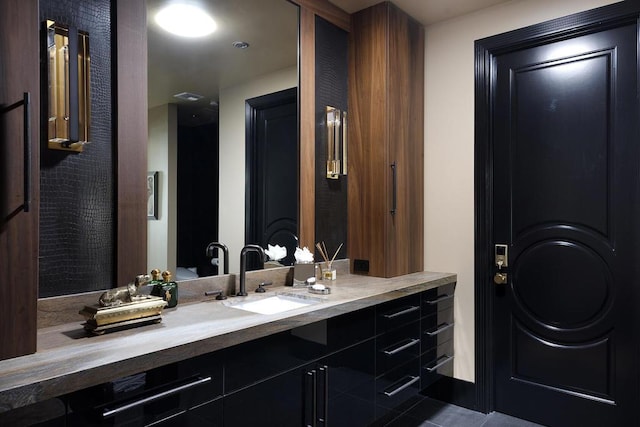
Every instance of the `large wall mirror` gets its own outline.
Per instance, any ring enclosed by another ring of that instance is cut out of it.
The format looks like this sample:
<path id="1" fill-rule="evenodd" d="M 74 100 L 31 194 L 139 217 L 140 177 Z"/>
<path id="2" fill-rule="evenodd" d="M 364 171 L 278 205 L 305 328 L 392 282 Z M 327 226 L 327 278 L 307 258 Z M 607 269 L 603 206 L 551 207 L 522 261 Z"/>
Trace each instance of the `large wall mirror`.
<path id="1" fill-rule="evenodd" d="M 297 102 L 296 89 L 298 82 L 298 6 L 284 0 L 200 0 L 201 5 L 217 23 L 216 32 L 200 38 L 179 37 L 161 29 L 155 21 L 156 14 L 170 0 L 147 0 L 149 141 L 148 154 L 148 172 L 158 172 L 155 182 L 149 181 L 149 191 L 157 196 L 157 206 L 153 206 L 154 215 L 149 217 L 147 250 L 148 268 L 168 269 L 177 272 L 180 279 L 193 278 L 218 273 L 205 252 L 208 242 L 219 241 L 228 246 L 230 254 L 230 272 L 238 272 L 239 252 L 245 243 L 245 213 L 250 202 L 246 192 L 250 178 L 259 183 L 261 179 L 249 176 L 246 151 L 247 115 L 252 114 L 260 120 L 280 114 L 280 109 L 265 113 L 263 106 L 276 105 L 282 97 Z M 290 178 L 278 177 L 277 189 L 296 203 L 298 194 L 287 186 Z M 293 152 L 276 158 L 290 163 L 298 158 L 296 145 Z M 295 133 L 292 137 L 297 144 L 297 108 L 295 108 L 293 126 Z M 289 167 L 295 180 L 297 176 L 297 162 Z M 285 122 L 276 119 L 269 126 L 270 130 Z M 261 188 L 253 184 L 254 193 L 260 195 Z M 271 164 L 273 159 L 266 158 L 266 164 Z"/>

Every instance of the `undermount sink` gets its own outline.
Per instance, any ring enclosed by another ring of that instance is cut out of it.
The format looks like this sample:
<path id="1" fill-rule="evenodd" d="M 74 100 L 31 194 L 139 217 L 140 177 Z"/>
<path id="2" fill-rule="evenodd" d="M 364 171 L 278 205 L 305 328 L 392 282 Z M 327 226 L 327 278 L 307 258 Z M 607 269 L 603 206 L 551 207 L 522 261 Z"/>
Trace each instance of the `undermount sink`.
<path id="1" fill-rule="evenodd" d="M 273 296 L 247 297 L 242 301 L 224 301 L 223 304 L 229 307 L 265 315 L 281 313 L 287 311 L 319 303 L 321 299 L 305 295 L 290 293 L 281 293 Z"/>

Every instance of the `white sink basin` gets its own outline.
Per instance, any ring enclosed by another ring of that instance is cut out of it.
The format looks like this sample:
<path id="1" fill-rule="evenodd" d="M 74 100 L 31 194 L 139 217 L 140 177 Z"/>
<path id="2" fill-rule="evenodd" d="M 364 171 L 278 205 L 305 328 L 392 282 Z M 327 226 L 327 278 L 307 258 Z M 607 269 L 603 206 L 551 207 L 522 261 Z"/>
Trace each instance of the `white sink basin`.
<path id="1" fill-rule="evenodd" d="M 315 298 L 310 296 L 288 293 L 283 293 L 272 296 L 250 297 L 245 297 L 243 301 L 224 301 L 223 304 L 229 307 L 266 315 L 271 314 L 275 314 L 319 303 L 321 299 Z"/>

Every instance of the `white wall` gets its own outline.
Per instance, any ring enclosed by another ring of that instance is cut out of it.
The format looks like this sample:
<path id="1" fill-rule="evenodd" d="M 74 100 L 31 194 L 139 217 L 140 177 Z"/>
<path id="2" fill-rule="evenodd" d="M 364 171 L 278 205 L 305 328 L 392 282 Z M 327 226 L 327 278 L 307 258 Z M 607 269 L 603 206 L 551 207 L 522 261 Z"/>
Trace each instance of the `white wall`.
<path id="1" fill-rule="evenodd" d="M 291 67 L 262 77 L 245 84 L 221 89 L 219 101 L 219 142 L 220 146 L 219 185 L 219 241 L 228 246 L 230 255 L 230 272 L 239 272 L 239 254 L 244 245 L 245 215 L 245 100 L 297 86 L 298 82 L 297 67 Z"/>
<path id="2" fill-rule="evenodd" d="M 176 189 L 177 157 L 177 109 L 175 104 L 165 104 L 149 110 L 148 121 L 148 132 L 149 138 L 147 171 L 159 171 L 158 199 L 159 211 L 158 220 L 151 220 L 147 222 L 148 229 L 147 252 L 147 272 L 154 268 L 162 270 L 167 269 L 175 274 L 176 268 L 176 246 L 177 241 L 176 218 L 177 193 Z"/>
<path id="3" fill-rule="evenodd" d="M 459 274 L 454 316 L 456 320 L 454 344 L 456 354 L 454 369 L 456 378 L 474 382 L 475 369 L 474 364 L 474 40 L 479 39 L 559 17 L 616 2 L 612 0 L 521 0 L 506 3 L 448 21 L 426 27 L 425 66 L 425 270 L 454 272 Z"/>

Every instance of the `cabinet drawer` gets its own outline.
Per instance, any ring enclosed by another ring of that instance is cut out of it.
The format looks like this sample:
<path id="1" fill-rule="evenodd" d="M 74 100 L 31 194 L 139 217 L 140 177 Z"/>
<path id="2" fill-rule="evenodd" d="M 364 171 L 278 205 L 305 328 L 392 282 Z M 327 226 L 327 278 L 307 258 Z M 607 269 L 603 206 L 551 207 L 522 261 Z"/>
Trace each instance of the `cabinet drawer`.
<path id="1" fill-rule="evenodd" d="M 372 338 L 375 330 L 375 309 L 371 307 L 365 309 L 317 322 L 235 346 L 224 351 L 225 365 L 225 394 L 270 377 L 303 365 L 311 361 Z"/>
<path id="2" fill-rule="evenodd" d="M 223 351 L 225 366 L 225 375 L 224 394 L 229 393 L 267 378 L 301 366 L 316 358 L 321 357 L 323 353 L 323 346 L 309 339 L 293 335 L 292 331 L 286 331 L 235 346 Z"/>
<path id="3" fill-rule="evenodd" d="M 416 396 L 420 389 L 420 358 L 416 358 L 377 378 L 376 383 L 376 406 L 378 409 L 376 416 L 380 417 L 380 408 L 393 409 L 400 411 L 403 405 L 407 405 Z"/>
<path id="4" fill-rule="evenodd" d="M 451 340 L 425 353 L 421 357 L 421 388 L 424 389 L 436 381 L 443 376 L 453 377 L 453 362 L 454 358 L 453 347 L 453 341 Z"/>
<path id="5" fill-rule="evenodd" d="M 443 310 L 421 319 L 421 326 L 422 352 L 427 351 L 441 344 L 453 339 L 454 324 L 453 317 L 453 309 L 451 306 L 450 308 Z"/>
<path id="6" fill-rule="evenodd" d="M 376 371 L 378 375 L 391 370 L 420 355 L 421 351 L 421 345 L 420 322 L 416 321 L 379 336 L 376 341 Z"/>
<path id="7" fill-rule="evenodd" d="M 175 419 L 189 409 L 200 404 L 213 400 L 222 395 L 222 365 L 214 355 L 205 355 L 185 361 L 164 366 L 89 388 L 69 395 L 69 409 L 68 426 L 103 425 L 145 425 Z"/>
<path id="8" fill-rule="evenodd" d="M 418 320 L 420 317 L 420 294 L 415 294 L 392 301 L 388 302 L 377 307 L 376 326 L 376 333 L 380 334 L 394 329 L 411 322 Z"/>
<path id="9" fill-rule="evenodd" d="M 445 285 L 426 291 L 421 294 L 422 314 L 424 316 L 430 315 L 438 311 L 449 308 L 453 306 L 453 302 L 455 287 L 455 283 Z"/>

